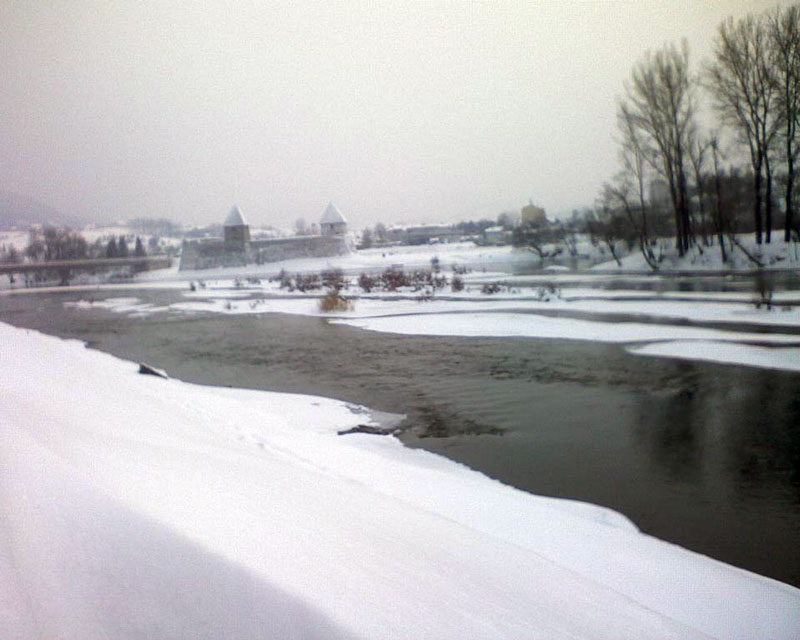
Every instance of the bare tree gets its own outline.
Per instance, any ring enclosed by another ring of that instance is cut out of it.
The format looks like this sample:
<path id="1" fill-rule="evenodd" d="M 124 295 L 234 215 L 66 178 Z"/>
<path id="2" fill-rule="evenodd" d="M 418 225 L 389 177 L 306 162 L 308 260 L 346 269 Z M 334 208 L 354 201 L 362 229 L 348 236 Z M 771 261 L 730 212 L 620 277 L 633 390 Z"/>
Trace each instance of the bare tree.
<path id="1" fill-rule="evenodd" d="M 388 238 L 388 231 L 384 223 L 378 221 L 374 228 L 374 237 L 377 242 L 382 243 L 387 242 Z"/>
<path id="2" fill-rule="evenodd" d="M 721 162 L 723 157 L 718 134 L 712 133 L 708 141 L 708 147 L 710 151 L 712 163 L 712 174 L 714 186 L 713 193 L 713 209 L 712 217 L 714 225 L 714 229 L 717 234 L 720 247 L 722 262 L 726 264 L 727 258 L 724 239 L 726 230 L 726 218 L 724 214 L 722 195 L 722 187 Z"/>
<path id="3" fill-rule="evenodd" d="M 627 100 L 622 103 L 620 109 L 640 135 L 646 158 L 653 168 L 667 181 L 673 210 L 679 255 L 684 255 L 688 249 L 691 237 L 686 166 L 687 145 L 695 110 L 693 97 L 694 85 L 689 70 L 688 44 L 683 40 L 680 49 L 670 43 L 654 53 L 648 52 L 633 70 L 631 81 L 626 86 Z"/>
<path id="4" fill-rule="evenodd" d="M 706 206 L 707 192 L 707 187 L 704 173 L 706 164 L 710 141 L 695 131 L 691 131 L 688 149 L 695 185 L 695 192 L 697 196 L 697 202 L 698 224 L 693 226 L 701 233 L 704 246 L 709 246 L 708 225 Z"/>
<path id="5" fill-rule="evenodd" d="M 635 189 L 629 175 L 624 172 L 617 176 L 613 183 L 606 183 L 603 188 L 603 202 L 607 203 L 605 207 L 605 211 L 610 211 L 612 207 L 616 210 L 621 210 L 625 213 L 628 225 L 638 239 L 639 248 L 649 267 L 655 271 L 659 265 L 658 261 L 654 254 L 644 223 L 644 204 L 642 200 L 637 205 L 636 200 Z M 618 228 L 622 221 L 615 221 L 613 225 L 607 225 L 609 216 L 605 215 L 600 220 L 604 225 L 609 226 L 615 237 L 623 235 Z M 595 235 L 599 235 L 600 227 L 596 222 L 589 227 L 595 231 Z M 604 228 L 604 232 L 608 230 Z"/>
<path id="6" fill-rule="evenodd" d="M 563 248 L 559 245 L 562 239 L 562 233 L 560 228 L 555 226 L 551 226 L 540 228 L 529 225 L 524 225 L 514 229 L 513 236 L 513 245 L 517 247 L 523 247 L 536 254 L 541 262 L 550 259 L 555 258 L 563 252 Z"/>
<path id="7" fill-rule="evenodd" d="M 596 203 L 593 211 L 586 212 L 586 230 L 593 245 L 604 244 L 616 262 L 618 266 L 623 266 L 619 255 L 624 243 L 630 250 L 636 238 L 632 227 L 619 208 L 615 207 L 614 195 L 605 187 Z"/>
<path id="8" fill-rule="evenodd" d="M 785 191 L 785 222 L 784 241 L 790 241 L 792 230 L 795 224 L 793 206 L 794 164 L 798 151 L 795 143 L 798 125 L 800 121 L 800 8 L 795 4 L 782 9 L 778 6 L 768 17 L 768 23 L 772 69 L 775 75 L 778 91 L 778 104 L 783 125 L 783 140 L 787 171 Z"/>
<path id="9" fill-rule="evenodd" d="M 627 104 L 619 103 L 617 119 L 620 136 L 620 157 L 624 171 L 635 181 L 635 185 L 639 208 L 639 221 L 636 226 L 644 239 L 648 239 L 648 209 L 645 197 L 645 187 L 647 180 L 647 164 L 648 151 L 646 143 L 642 138 L 642 134 L 636 124 L 636 120 L 629 110 Z"/>
<path id="10" fill-rule="evenodd" d="M 754 219 L 757 244 L 762 244 L 764 226 L 766 226 L 766 241 L 770 243 L 772 223 L 772 178 L 769 155 L 779 122 L 776 106 L 778 93 L 770 58 L 769 36 L 764 23 L 751 14 L 737 21 L 730 18 L 720 24 L 715 41 L 714 59 L 707 69 L 708 83 L 715 99 L 716 106 L 723 119 L 737 130 L 741 138 L 748 146 L 753 171 L 754 209 Z M 762 187 L 766 176 L 766 193 L 762 200 Z M 765 200 L 765 218 L 762 225 L 762 204 Z"/>
<path id="11" fill-rule="evenodd" d="M 579 242 L 580 240 L 578 235 L 582 229 L 582 225 L 579 212 L 577 210 L 573 210 L 571 218 L 561 223 L 562 234 L 561 241 L 568 253 L 573 264 L 576 262 L 579 255 Z"/>
<path id="12" fill-rule="evenodd" d="M 365 228 L 362 232 L 361 239 L 360 248 L 365 249 L 371 248 L 373 244 L 373 234 L 371 228 Z"/>

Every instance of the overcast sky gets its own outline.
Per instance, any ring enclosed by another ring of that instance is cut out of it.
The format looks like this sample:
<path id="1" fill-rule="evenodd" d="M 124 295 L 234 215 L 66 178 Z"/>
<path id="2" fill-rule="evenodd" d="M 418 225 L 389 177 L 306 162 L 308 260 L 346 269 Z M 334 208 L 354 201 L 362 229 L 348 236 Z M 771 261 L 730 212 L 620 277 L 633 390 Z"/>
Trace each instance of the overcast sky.
<path id="1" fill-rule="evenodd" d="M 143 216 L 167 217 L 186 223 L 221 222 L 235 201 L 251 223 L 290 227 L 298 216 L 315 222 L 331 199 L 354 226 L 384 222 L 452 221 L 490 217 L 533 200 L 555 214 L 592 202 L 600 187 L 615 171 L 615 104 L 633 65 L 647 49 L 687 37 L 695 65 L 710 53 L 713 34 L 722 19 L 772 7 L 776 2 L 742 1 L 600 2 L 426 3 L 220 3 L 0 0 L 0 189 L 30 195 L 62 210 L 103 221 Z"/>

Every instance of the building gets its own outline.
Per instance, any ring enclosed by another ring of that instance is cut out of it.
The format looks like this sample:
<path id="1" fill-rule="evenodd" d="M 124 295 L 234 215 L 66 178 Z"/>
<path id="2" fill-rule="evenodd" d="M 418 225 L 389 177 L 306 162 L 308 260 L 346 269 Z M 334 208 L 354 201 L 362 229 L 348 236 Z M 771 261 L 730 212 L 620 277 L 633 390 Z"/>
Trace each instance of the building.
<path id="1" fill-rule="evenodd" d="M 320 224 L 322 235 L 308 235 L 280 238 L 252 239 L 249 226 L 238 207 L 234 205 L 223 223 L 223 238 L 209 238 L 184 240 L 179 269 L 184 270 L 204 269 L 266 263 L 302 257 L 330 257 L 350 253 L 350 247 L 346 236 L 347 224 L 345 219 L 332 202 L 324 210 Z"/>
<path id="2" fill-rule="evenodd" d="M 530 203 L 522 208 L 520 214 L 521 224 L 524 226 L 544 226 L 547 222 L 545 211 L 543 208 L 533 205 L 532 201 L 528 201 Z"/>
<path id="3" fill-rule="evenodd" d="M 508 243 L 511 238 L 511 232 L 505 230 L 503 226 L 494 226 L 485 229 L 483 233 L 484 237 L 484 242 L 489 245 L 503 245 Z"/>
<path id="4" fill-rule="evenodd" d="M 430 243 L 452 242 L 461 238 L 462 232 L 451 224 L 419 224 L 421 225 L 397 226 L 393 226 L 387 231 L 388 239 L 393 242 L 398 242 L 403 244 L 418 245 Z"/>
<path id="5" fill-rule="evenodd" d="M 327 236 L 343 236 L 346 232 L 347 223 L 344 217 L 332 202 L 329 202 L 320 220 L 320 230 L 322 235 Z"/>
<path id="6" fill-rule="evenodd" d="M 249 226 L 244 219 L 238 207 L 234 205 L 228 215 L 223 224 L 225 251 L 230 253 L 239 252 L 246 253 L 247 247 L 251 240 Z"/>

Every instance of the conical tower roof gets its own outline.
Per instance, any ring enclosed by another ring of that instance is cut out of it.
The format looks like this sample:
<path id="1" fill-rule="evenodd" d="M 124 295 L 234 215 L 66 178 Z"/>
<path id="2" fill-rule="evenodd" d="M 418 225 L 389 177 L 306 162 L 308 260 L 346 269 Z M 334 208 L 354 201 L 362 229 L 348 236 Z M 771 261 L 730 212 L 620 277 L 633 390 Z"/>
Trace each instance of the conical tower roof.
<path id="1" fill-rule="evenodd" d="M 234 204 L 228 215 L 225 220 L 223 227 L 248 226 L 238 207 Z"/>
<path id="2" fill-rule="evenodd" d="M 327 224 L 346 223 L 346 219 L 344 217 L 332 202 L 329 202 L 321 218 L 321 224 Z"/>

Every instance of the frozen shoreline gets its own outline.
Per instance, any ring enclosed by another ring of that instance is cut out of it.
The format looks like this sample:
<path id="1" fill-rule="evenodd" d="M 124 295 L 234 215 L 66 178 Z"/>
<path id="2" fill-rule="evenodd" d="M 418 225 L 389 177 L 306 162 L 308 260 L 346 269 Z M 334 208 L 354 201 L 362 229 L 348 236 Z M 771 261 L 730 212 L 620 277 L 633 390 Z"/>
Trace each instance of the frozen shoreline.
<path id="1" fill-rule="evenodd" d="M 0 502 L 7 533 L 0 556 L 0 600 L 10 603 L 11 637 L 28 638 L 25 627 L 32 620 L 63 637 L 134 636 L 142 626 L 191 634 L 210 622 L 218 636 L 230 631 L 232 605 L 242 629 L 256 629 L 269 609 L 288 612 L 274 624 L 278 636 L 298 633 L 307 637 L 374 637 L 377 628 L 401 635 L 453 637 L 694 637 L 701 631 L 714 637 L 791 637 L 797 633 L 800 591 L 639 534 L 624 517 L 592 505 L 535 497 L 510 488 L 435 455 L 404 448 L 396 439 L 363 435 L 335 436 L 335 430 L 364 422 L 363 410 L 324 398 L 197 386 L 136 375 L 136 365 L 84 348 L 82 344 L 0 325 L 0 339 L 15 348 L 3 354 L 3 439 Z M 258 585 L 256 602 L 206 601 L 185 571 L 204 574 L 199 589 L 235 593 L 245 585 L 228 563 L 244 568 Z M 10 596 L 24 592 L 31 612 Z M 29 393 L 32 379 L 48 393 Z M 181 557 L 200 565 L 181 566 Z"/>
<path id="2" fill-rule="evenodd" d="M 366 294 L 346 291 L 354 302 L 354 310 L 324 314 L 318 308 L 320 293 L 287 292 L 274 282 L 236 287 L 232 281 L 211 282 L 202 289 L 183 292 L 183 300 L 157 307 L 132 296 L 65 302 L 66 307 L 85 310 L 102 309 L 143 317 L 161 313 L 183 314 L 216 313 L 227 315 L 281 313 L 325 318 L 330 322 L 368 330 L 409 335 L 483 337 L 517 337 L 601 341 L 621 344 L 637 355 L 706 360 L 721 363 L 800 371 L 800 307 L 794 307 L 799 295 L 793 291 L 776 293 L 772 299 L 773 309 L 757 308 L 744 292 L 667 292 L 653 295 L 629 290 L 606 291 L 581 287 L 564 288 L 538 297 L 531 291 L 514 290 L 482 296 L 474 291 L 443 294 L 423 302 L 412 292 Z"/>

